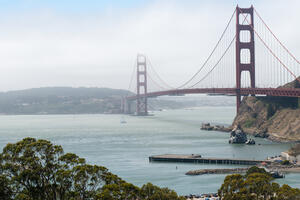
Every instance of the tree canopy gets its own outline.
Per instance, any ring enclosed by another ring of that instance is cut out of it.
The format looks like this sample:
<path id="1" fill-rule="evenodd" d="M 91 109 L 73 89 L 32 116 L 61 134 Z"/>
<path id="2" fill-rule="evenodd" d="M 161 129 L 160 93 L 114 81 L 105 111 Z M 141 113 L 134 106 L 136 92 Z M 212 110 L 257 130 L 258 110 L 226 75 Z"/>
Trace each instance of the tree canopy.
<path id="1" fill-rule="evenodd" d="M 256 167 L 251 167 L 244 176 L 239 174 L 228 175 L 225 179 L 224 182 L 218 192 L 219 196 L 224 200 L 300 200 L 300 190 L 292 188 L 287 185 L 282 185 L 280 188 L 280 185 L 271 181 L 274 179 L 264 169 Z"/>
<path id="2" fill-rule="evenodd" d="M 91 199 L 100 200 L 143 200 L 179 200 L 184 198 L 178 196 L 175 192 L 166 188 L 160 188 L 149 183 L 140 188 L 123 180 L 117 176 L 109 172 L 108 169 L 102 166 L 87 164 L 85 160 L 72 153 L 64 153 L 63 149 L 60 145 L 55 145 L 46 140 L 39 140 L 32 138 L 26 138 L 14 144 L 7 144 L 0 155 L 0 197 L 4 200 L 79 200 Z"/>

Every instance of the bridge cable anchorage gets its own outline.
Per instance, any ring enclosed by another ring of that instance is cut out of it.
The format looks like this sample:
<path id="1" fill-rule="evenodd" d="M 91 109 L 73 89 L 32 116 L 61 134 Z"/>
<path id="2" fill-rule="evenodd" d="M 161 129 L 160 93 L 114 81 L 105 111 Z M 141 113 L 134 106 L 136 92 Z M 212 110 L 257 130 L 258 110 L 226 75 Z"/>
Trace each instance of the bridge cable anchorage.
<path id="1" fill-rule="evenodd" d="M 225 28 L 225 29 L 221 35 L 221 36 L 215 46 L 210 54 L 203 64 L 197 72 L 187 81 L 175 89 L 179 89 L 182 88 L 192 81 L 202 70 L 206 65 L 212 56 L 215 52 L 220 43 L 228 29 L 229 26 L 236 12 L 236 9 L 235 9 L 230 19 Z"/>
<path id="2" fill-rule="evenodd" d="M 250 20 L 246 19 L 250 26 L 254 32 L 258 37 L 264 45 L 269 51 L 278 62 L 295 78 L 295 80 L 298 80 L 300 84 L 300 78 L 297 78 L 297 76 L 282 62 L 279 58 L 272 50 L 265 42 L 261 37 L 256 31 L 253 26 L 249 21 Z M 241 13 L 244 17 L 246 17 L 248 16 L 245 16 L 241 9 L 239 7 L 239 9 Z"/>
<path id="3" fill-rule="evenodd" d="M 217 62 L 209 72 L 200 80 L 191 86 L 187 88 L 189 88 L 189 89 L 200 83 L 208 77 L 208 75 L 212 73 L 212 72 L 218 65 L 224 57 L 232 45 L 234 41 L 235 40 L 237 35 L 235 33 L 235 35 L 228 46 L 225 50 L 223 54 L 221 56 Z M 244 16 L 244 18 L 242 24 L 244 24 L 246 20 L 247 16 Z"/>
<path id="4" fill-rule="evenodd" d="M 166 86 L 167 86 L 167 88 L 175 89 L 175 87 L 173 87 L 163 80 L 159 74 L 157 72 L 153 66 L 153 65 L 148 56 L 146 55 L 145 55 L 147 59 L 148 63 L 149 61 L 150 69 L 152 69 L 152 70 L 156 75 L 161 82 Z"/>
<path id="5" fill-rule="evenodd" d="M 262 18 L 259 14 L 255 8 L 254 9 L 255 13 L 259 18 L 262 22 L 272 35 L 279 43 L 287 52 L 299 65 L 300 63 L 300 62 L 291 52 L 278 38 L 269 27 Z"/>

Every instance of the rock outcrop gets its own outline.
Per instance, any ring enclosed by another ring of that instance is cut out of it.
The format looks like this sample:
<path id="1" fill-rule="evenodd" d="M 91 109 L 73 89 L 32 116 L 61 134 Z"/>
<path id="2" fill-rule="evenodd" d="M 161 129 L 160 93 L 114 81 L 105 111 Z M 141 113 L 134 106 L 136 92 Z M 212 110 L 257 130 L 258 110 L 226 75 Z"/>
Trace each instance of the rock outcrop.
<path id="1" fill-rule="evenodd" d="M 269 96 L 263 97 L 254 97 L 250 96 L 248 97 L 244 97 L 242 101 L 241 106 L 233 123 L 233 126 L 240 126 L 243 131 L 249 134 L 259 137 L 267 137 L 274 140 L 281 141 L 300 141 L 300 98 L 280 97 L 273 97 Z M 300 83 L 296 80 L 281 87 L 288 88 L 300 88 Z"/>
<path id="2" fill-rule="evenodd" d="M 247 136 L 245 132 L 244 132 L 240 129 L 236 127 L 237 128 L 235 128 L 231 131 L 230 136 L 229 143 L 232 144 L 243 144 L 247 142 Z"/>

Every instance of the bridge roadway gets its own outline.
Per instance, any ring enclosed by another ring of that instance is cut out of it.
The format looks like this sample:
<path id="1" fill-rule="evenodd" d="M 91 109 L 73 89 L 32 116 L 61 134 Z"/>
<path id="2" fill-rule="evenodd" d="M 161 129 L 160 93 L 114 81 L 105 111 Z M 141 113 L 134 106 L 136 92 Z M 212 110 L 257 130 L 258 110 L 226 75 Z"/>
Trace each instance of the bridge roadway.
<path id="1" fill-rule="evenodd" d="M 300 97 L 300 88 L 239 88 L 241 89 L 233 88 L 193 88 L 191 89 L 178 89 L 161 91 L 146 93 L 148 94 L 143 94 L 139 96 L 135 95 L 136 96 L 130 96 L 125 99 L 130 100 L 135 100 L 139 98 L 143 98 L 146 97 L 148 98 L 161 96 L 172 95 L 196 94 L 222 94 L 235 95 L 240 92 L 240 95 L 260 95 L 277 96 L 296 97 Z"/>

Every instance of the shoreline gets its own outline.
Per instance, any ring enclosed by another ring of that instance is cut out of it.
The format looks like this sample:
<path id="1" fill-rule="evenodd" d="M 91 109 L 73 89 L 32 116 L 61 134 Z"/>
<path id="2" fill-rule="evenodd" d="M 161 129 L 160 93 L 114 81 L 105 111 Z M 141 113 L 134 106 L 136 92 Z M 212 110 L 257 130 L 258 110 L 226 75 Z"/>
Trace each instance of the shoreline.
<path id="1" fill-rule="evenodd" d="M 218 174 L 229 174 L 244 173 L 250 168 L 248 167 L 246 168 L 225 168 L 209 169 L 191 170 L 185 173 L 185 175 L 195 176 L 198 175 Z M 267 167 L 266 165 L 266 169 L 269 171 L 277 171 L 283 173 L 300 173 L 300 165 L 292 166 L 285 166 L 273 165 L 275 166 L 271 166 Z M 262 167 L 258 165 L 257 167 Z"/>
<path id="2" fill-rule="evenodd" d="M 300 143 L 300 139 L 293 138 L 285 138 L 281 137 L 274 133 L 265 133 L 269 136 L 265 137 L 260 136 L 257 134 L 253 134 L 246 130 L 243 130 L 246 134 L 251 136 L 259 138 L 266 139 L 273 142 L 282 143 Z M 226 133 L 230 132 L 232 130 L 232 126 L 227 126 L 216 124 L 211 125 L 211 123 L 207 122 L 208 123 L 203 123 L 201 127 L 199 128 L 202 130 L 210 131 L 214 131 Z"/>

